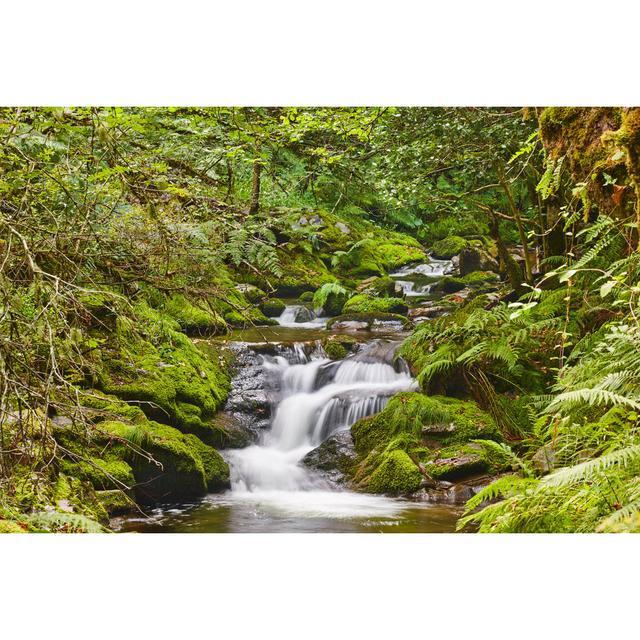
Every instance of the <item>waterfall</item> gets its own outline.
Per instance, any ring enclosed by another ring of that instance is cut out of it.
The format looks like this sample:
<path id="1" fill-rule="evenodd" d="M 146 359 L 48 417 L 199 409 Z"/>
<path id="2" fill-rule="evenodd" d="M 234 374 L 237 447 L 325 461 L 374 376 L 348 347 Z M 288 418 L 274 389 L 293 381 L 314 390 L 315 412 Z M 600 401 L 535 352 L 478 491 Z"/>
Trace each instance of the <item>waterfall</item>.
<path id="1" fill-rule="evenodd" d="M 331 362 L 318 348 L 309 355 L 299 343 L 284 354 L 272 358 L 266 357 L 263 366 L 279 388 L 279 395 L 272 412 L 271 428 L 261 443 L 230 453 L 229 460 L 231 471 L 232 490 L 237 492 L 330 490 L 328 483 L 299 465 L 300 459 L 334 433 L 348 428 L 358 420 L 382 410 L 390 397 L 398 392 L 413 389 L 416 383 L 411 377 L 405 365 L 396 370 L 392 364 L 394 345 L 375 340 L 357 353 L 337 362 Z"/>
<path id="2" fill-rule="evenodd" d="M 287 305 L 280 316 L 277 318 L 278 324 L 285 327 L 302 328 L 313 328 L 324 327 L 328 318 L 317 316 L 315 312 L 302 305 Z"/>

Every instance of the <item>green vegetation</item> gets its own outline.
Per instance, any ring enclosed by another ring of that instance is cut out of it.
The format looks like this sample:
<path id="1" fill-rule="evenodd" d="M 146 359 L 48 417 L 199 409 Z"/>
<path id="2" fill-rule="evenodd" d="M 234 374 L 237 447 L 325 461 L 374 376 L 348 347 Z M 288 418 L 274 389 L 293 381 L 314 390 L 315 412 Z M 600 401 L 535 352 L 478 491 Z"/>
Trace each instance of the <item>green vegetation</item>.
<path id="1" fill-rule="evenodd" d="M 226 489 L 230 471 L 218 451 L 232 441 L 218 415 L 230 392 L 230 360 L 204 339 L 233 329 L 271 324 L 294 299 L 331 317 L 327 327 L 368 329 L 393 320 L 409 332 L 400 351 L 420 383 L 420 391 L 394 396 L 383 411 L 352 426 L 358 462 L 348 471 L 353 487 L 393 495 L 413 494 L 442 480 L 455 481 L 479 474 L 501 474 L 470 501 L 460 524 L 484 531 L 640 531 L 640 331 L 638 302 L 640 298 L 640 108 L 293 108 L 0 108 L 0 531 L 104 531 L 111 515 L 142 504 Z M 437 280 L 421 301 L 404 294 L 390 274 L 407 264 L 428 262 L 427 254 L 440 258 L 459 256 L 460 272 Z M 353 349 L 352 341 L 333 337 L 322 341 L 327 357 L 340 360 Z"/>

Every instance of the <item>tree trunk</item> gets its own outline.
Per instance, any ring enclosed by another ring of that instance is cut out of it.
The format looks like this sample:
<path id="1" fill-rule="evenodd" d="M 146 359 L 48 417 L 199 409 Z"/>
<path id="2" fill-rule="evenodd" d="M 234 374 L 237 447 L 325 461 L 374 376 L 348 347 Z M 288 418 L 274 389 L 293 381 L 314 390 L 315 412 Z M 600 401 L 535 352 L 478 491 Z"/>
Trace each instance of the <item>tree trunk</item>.
<path id="1" fill-rule="evenodd" d="M 509 281 L 514 291 L 519 295 L 522 291 L 522 286 L 523 280 L 521 268 L 509 253 L 500 235 L 497 216 L 492 214 L 490 220 L 489 228 L 491 237 L 496 243 L 498 250 L 500 261 L 503 266 Z"/>
<path id="2" fill-rule="evenodd" d="M 260 159 L 255 159 L 253 163 L 252 185 L 251 202 L 249 213 L 251 215 L 257 214 L 260 206 L 260 188 L 262 164 Z"/>
<path id="3" fill-rule="evenodd" d="M 531 283 L 533 280 L 533 276 L 531 264 L 531 258 L 528 249 L 528 244 L 521 216 L 519 211 L 515 204 L 510 188 L 501 172 L 499 172 L 499 181 L 507 197 L 511 212 L 516 222 L 521 243 L 523 248 L 525 267 L 525 275 L 527 282 Z"/>

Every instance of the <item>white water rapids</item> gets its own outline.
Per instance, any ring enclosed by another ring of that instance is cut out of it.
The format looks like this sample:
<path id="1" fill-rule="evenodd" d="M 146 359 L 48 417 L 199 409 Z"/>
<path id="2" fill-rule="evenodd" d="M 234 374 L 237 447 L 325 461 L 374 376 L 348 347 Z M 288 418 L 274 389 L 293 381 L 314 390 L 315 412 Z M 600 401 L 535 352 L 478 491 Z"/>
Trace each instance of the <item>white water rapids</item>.
<path id="1" fill-rule="evenodd" d="M 229 459 L 233 499 L 274 507 L 281 511 L 309 516 L 355 517 L 360 516 L 392 515 L 402 510 L 402 503 L 383 497 L 352 493 L 340 489 L 316 473 L 299 464 L 303 457 L 332 434 L 349 427 L 361 418 L 380 411 L 393 394 L 415 388 L 415 382 L 406 370 L 397 371 L 373 352 L 380 345 L 373 343 L 360 354 L 335 363 L 316 353 L 309 358 L 298 344 L 288 358 L 281 356 L 265 359 L 264 365 L 268 374 L 279 380 L 280 396 L 273 413 L 271 428 L 260 444 L 230 452 Z"/>

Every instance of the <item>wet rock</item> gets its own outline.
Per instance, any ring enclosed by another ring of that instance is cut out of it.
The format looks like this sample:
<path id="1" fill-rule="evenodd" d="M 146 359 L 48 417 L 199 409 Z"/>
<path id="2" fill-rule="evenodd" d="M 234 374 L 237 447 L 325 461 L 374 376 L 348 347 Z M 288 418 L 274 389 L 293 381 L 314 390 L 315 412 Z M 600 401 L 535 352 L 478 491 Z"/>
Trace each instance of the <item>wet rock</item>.
<path id="1" fill-rule="evenodd" d="M 450 277 L 446 277 L 434 284 L 433 289 L 434 291 L 438 291 L 446 293 L 454 293 L 460 291 L 465 288 L 465 284 L 457 278 Z"/>
<path id="2" fill-rule="evenodd" d="M 343 430 L 329 437 L 318 447 L 310 452 L 303 458 L 302 463 L 309 467 L 322 472 L 332 481 L 341 484 L 347 482 L 349 471 L 356 461 L 357 457 L 354 447 L 353 439 L 349 430 Z"/>
<path id="3" fill-rule="evenodd" d="M 257 433 L 269 426 L 271 413 L 271 406 L 274 390 L 270 388 L 263 364 L 263 357 L 244 344 L 235 344 L 231 348 L 234 354 L 234 364 L 236 372 L 231 382 L 231 390 L 222 413 L 217 416 L 225 430 L 229 429 L 232 443 L 228 446 L 242 446 L 242 442 L 247 443 L 255 439 Z"/>
<path id="4" fill-rule="evenodd" d="M 410 309 L 408 313 L 408 317 L 413 320 L 417 318 L 429 319 L 441 316 L 451 310 L 451 307 L 433 304 L 428 304 L 423 306 Z"/>
<path id="5" fill-rule="evenodd" d="M 497 261 L 483 249 L 476 247 L 470 247 L 465 249 L 460 253 L 459 260 L 459 265 L 460 275 L 464 276 L 476 271 L 490 271 L 495 273 L 499 273 L 499 266 Z"/>
<path id="6" fill-rule="evenodd" d="M 369 323 L 365 321 L 350 321 L 347 320 L 343 321 L 339 321 L 334 323 L 331 328 L 338 331 L 343 330 L 353 331 L 366 330 L 369 328 Z"/>
<path id="7" fill-rule="evenodd" d="M 310 322 L 315 318 L 315 314 L 311 310 L 304 306 L 298 306 L 294 311 L 293 321 L 297 323 Z"/>
<path id="8" fill-rule="evenodd" d="M 481 474 L 464 480 L 452 482 L 443 480 L 425 480 L 419 490 L 412 497 L 412 499 L 426 502 L 434 504 L 444 504 L 462 506 L 477 493 L 499 477 L 493 475 Z"/>

